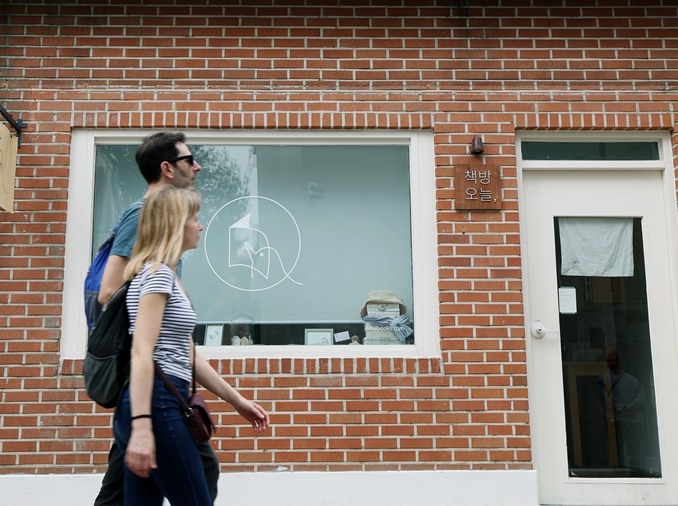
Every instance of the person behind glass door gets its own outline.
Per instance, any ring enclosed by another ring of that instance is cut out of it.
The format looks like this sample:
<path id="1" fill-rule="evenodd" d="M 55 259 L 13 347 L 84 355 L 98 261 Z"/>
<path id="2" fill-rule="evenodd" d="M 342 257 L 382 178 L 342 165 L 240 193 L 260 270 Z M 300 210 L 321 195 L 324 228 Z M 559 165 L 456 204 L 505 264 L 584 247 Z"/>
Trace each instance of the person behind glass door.
<path id="1" fill-rule="evenodd" d="M 259 405 L 246 399 L 225 381 L 195 349 L 192 336 L 196 322 L 196 314 L 176 273 L 177 262 L 185 251 L 197 248 L 202 227 L 197 216 L 201 200 L 196 190 L 178 188 L 167 185 L 151 193 L 145 201 L 139 221 L 139 231 L 132 255 L 124 271 L 124 279 L 132 281 L 127 294 L 127 305 L 130 317 L 130 328 L 133 332 L 130 381 L 122 396 L 114 417 L 114 430 L 116 442 L 125 454 L 124 503 L 129 506 L 161 506 L 165 497 L 176 506 L 208 506 L 212 503 L 197 447 L 191 435 L 182 409 L 174 396 L 154 373 L 154 361 L 188 400 L 189 386 L 194 373 L 197 382 L 229 404 L 258 431 L 265 431 L 270 424 L 269 414 Z"/>
<path id="2" fill-rule="evenodd" d="M 607 364 L 610 371 L 610 385 L 603 384 L 606 405 L 612 408 L 606 410 L 607 415 L 612 414 L 614 418 L 619 466 L 626 467 L 633 464 L 635 458 L 642 456 L 642 445 L 644 414 L 643 410 L 645 399 L 644 388 L 639 380 L 622 369 L 618 352 L 614 350 L 607 354 Z"/>
<path id="3" fill-rule="evenodd" d="M 192 187 L 201 168 L 200 164 L 196 161 L 185 143 L 185 134 L 178 132 L 156 132 L 145 137 L 136 152 L 135 159 L 141 174 L 147 183 L 143 197 L 132 204 L 122 213 L 118 221 L 116 236 L 103 275 L 98 299 L 100 304 L 105 304 L 123 283 L 123 272 L 131 254 L 137 237 L 138 223 L 142 203 L 151 192 L 166 185 L 181 187 Z M 109 453 L 107 470 L 102 481 L 101 487 L 93 506 L 122 506 L 123 472 L 124 467 L 123 456 L 114 441 Z M 209 442 L 198 445 L 208 482 L 212 501 L 216 500 L 218 490 L 217 486 L 220 470 L 218 460 Z"/>

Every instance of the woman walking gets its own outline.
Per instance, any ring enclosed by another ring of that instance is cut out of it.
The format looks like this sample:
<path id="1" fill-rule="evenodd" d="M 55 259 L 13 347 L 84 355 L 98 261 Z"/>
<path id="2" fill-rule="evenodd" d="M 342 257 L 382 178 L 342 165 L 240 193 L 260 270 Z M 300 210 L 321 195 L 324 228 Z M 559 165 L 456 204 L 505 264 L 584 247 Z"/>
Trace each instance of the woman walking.
<path id="1" fill-rule="evenodd" d="M 154 371 L 154 361 L 187 400 L 194 370 L 196 382 L 230 404 L 258 431 L 267 430 L 270 421 L 267 412 L 259 405 L 246 399 L 234 389 L 195 351 L 192 335 L 196 322 L 196 315 L 176 273 L 177 264 L 183 252 L 197 247 L 202 226 L 198 218 L 200 195 L 192 189 L 181 189 L 168 185 L 160 188 L 148 196 L 141 212 L 137 242 L 125 270 L 125 279 L 132 280 L 127 295 L 127 303 L 133 337 L 130 382 L 115 413 L 114 428 L 116 441 L 125 452 L 124 504 L 131 506 L 161 506 L 165 497 L 174 506 L 210 506 L 211 502 L 199 453 L 177 400 Z"/>

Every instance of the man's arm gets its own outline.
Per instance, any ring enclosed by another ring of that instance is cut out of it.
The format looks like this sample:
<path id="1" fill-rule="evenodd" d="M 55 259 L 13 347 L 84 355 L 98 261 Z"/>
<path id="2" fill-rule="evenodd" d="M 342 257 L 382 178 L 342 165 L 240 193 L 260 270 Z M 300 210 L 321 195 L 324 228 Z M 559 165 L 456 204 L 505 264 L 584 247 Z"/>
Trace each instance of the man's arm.
<path id="1" fill-rule="evenodd" d="M 111 254 L 108 259 L 104 271 L 98 296 L 98 302 L 103 305 L 109 301 L 112 296 L 122 285 L 124 281 L 123 274 L 129 258 Z"/>

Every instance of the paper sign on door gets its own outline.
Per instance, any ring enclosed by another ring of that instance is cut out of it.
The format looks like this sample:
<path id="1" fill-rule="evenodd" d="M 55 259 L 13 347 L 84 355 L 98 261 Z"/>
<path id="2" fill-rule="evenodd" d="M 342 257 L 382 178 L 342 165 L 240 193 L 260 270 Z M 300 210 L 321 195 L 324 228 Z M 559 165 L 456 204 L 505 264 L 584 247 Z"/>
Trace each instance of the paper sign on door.
<path id="1" fill-rule="evenodd" d="M 576 291 L 575 287 L 562 287 L 558 289 L 559 295 L 559 312 L 562 314 L 576 314 L 577 310 Z"/>

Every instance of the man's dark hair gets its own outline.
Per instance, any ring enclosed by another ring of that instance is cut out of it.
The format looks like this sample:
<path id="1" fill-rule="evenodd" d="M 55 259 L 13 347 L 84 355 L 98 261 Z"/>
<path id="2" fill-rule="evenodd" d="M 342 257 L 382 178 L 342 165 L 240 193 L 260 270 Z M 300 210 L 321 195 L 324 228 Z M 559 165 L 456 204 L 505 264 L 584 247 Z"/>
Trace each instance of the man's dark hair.
<path id="1" fill-rule="evenodd" d="M 185 135 L 182 133 L 158 132 L 146 137 L 136 152 L 135 159 L 141 173 L 147 183 L 154 183 L 160 180 L 161 174 L 160 164 L 164 161 L 168 161 L 172 160 L 178 156 L 179 151 L 175 144 L 180 143 L 185 143 Z"/>

